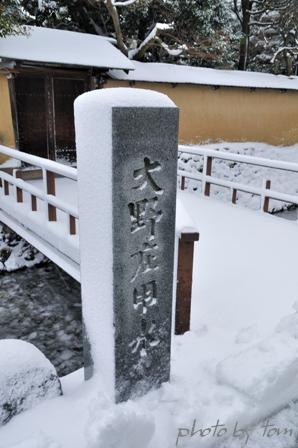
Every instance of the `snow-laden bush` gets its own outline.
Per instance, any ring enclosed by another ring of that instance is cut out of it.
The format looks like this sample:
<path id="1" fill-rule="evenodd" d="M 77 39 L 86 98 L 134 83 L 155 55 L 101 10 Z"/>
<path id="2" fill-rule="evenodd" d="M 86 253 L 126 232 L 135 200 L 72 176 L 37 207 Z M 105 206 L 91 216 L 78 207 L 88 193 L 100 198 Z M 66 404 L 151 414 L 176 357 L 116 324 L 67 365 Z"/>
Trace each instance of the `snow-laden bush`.
<path id="1" fill-rule="evenodd" d="M 10 339 L 0 340 L 0 425 L 6 423 L 14 416 L 23 411 L 31 408 L 44 399 L 48 399 L 61 395 L 61 385 L 55 369 L 48 359 L 32 344 L 20 340 Z"/>

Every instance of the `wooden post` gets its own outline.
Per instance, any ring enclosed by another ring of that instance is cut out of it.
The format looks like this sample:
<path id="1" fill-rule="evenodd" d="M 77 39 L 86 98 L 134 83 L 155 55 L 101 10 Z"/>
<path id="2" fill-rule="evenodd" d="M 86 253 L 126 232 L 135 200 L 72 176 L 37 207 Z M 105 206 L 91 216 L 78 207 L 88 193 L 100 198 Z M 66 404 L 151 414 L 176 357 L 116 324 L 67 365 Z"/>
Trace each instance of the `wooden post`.
<path id="1" fill-rule="evenodd" d="M 54 160 L 56 159 L 55 146 L 55 129 L 54 106 L 54 80 L 52 76 L 45 76 L 45 85 L 46 113 L 47 135 L 47 153 L 49 159 Z"/>
<path id="2" fill-rule="evenodd" d="M 21 188 L 17 187 L 16 188 L 16 198 L 18 203 L 22 203 L 23 201 L 23 190 Z M 22 172 L 20 170 L 16 170 L 15 172 L 14 170 L 14 174 L 16 178 L 22 178 Z"/>
<path id="3" fill-rule="evenodd" d="M 232 191 L 232 203 L 235 204 L 237 203 L 237 191 L 238 190 L 234 189 Z"/>
<path id="4" fill-rule="evenodd" d="M 37 211 L 37 199 L 35 195 L 31 195 L 31 210 L 33 211 Z"/>
<path id="5" fill-rule="evenodd" d="M 46 171 L 46 177 L 47 193 L 55 196 L 56 192 L 55 187 L 55 176 L 54 172 Z M 51 221 L 57 221 L 57 216 L 56 207 L 50 204 L 48 204 L 48 220 Z"/>
<path id="6" fill-rule="evenodd" d="M 269 203 L 270 199 L 269 197 L 265 195 L 263 205 L 263 211 L 268 213 L 269 211 Z M 265 185 L 265 189 L 269 190 L 271 187 L 271 182 L 270 180 L 266 180 Z"/>
<path id="7" fill-rule="evenodd" d="M 212 168 L 212 157 L 208 156 L 207 157 L 207 158 L 204 169 L 204 174 L 207 176 L 211 176 Z M 210 196 L 210 189 L 211 185 L 210 182 L 205 182 L 204 193 L 205 196 Z"/>
<path id="8" fill-rule="evenodd" d="M 4 182 L 4 195 L 7 195 L 5 196 L 9 195 L 9 184 L 5 179 Z"/>
<path id="9" fill-rule="evenodd" d="M 181 190 L 185 190 L 185 176 L 181 176 Z"/>
<path id="10" fill-rule="evenodd" d="M 76 233 L 76 222 L 75 217 L 74 217 L 71 215 L 69 215 L 69 229 L 70 235 L 75 235 Z"/>
<path id="11" fill-rule="evenodd" d="M 183 334 L 190 329 L 191 303 L 193 270 L 194 242 L 199 240 L 199 233 L 186 233 L 181 235 L 179 242 L 178 263 L 177 288 L 176 301 L 175 331 L 175 334 L 179 335 Z"/>

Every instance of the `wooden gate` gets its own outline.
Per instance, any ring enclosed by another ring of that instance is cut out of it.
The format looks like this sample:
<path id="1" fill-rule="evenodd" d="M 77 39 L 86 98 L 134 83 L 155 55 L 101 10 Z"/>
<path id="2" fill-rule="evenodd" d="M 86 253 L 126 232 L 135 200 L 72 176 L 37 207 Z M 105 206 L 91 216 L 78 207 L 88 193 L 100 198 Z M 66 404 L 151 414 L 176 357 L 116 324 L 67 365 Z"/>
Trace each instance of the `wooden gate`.
<path id="1" fill-rule="evenodd" d="M 17 113 L 18 145 L 20 150 L 35 155 L 46 158 L 50 158 L 47 134 L 46 100 L 45 93 L 45 82 L 44 78 L 33 76 L 17 76 L 15 80 L 16 103 Z"/>
<path id="2" fill-rule="evenodd" d="M 75 160 L 75 137 L 74 126 L 73 103 L 76 97 L 88 90 L 88 81 L 87 76 L 72 76 L 65 74 L 47 72 L 39 74 L 31 73 L 20 73 L 15 76 L 15 93 L 16 115 L 17 121 L 16 126 L 18 147 L 22 151 L 38 156 L 54 160 L 59 159 Z"/>

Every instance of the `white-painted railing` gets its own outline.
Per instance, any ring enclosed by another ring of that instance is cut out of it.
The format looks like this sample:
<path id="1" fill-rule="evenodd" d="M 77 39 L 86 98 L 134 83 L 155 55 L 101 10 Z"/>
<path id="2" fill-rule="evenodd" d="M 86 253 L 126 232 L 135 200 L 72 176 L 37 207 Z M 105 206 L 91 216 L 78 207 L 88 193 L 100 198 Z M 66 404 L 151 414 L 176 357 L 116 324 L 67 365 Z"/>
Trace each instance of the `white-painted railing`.
<path id="1" fill-rule="evenodd" d="M 251 185 L 239 183 L 224 179 L 219 178 L 212 175 L 212 164 L 214 159 L 229 161 L 273 169 L 296 173 L 298 174 L 298 164 L 296 163 L 262 158 L 236 154 L 231 152 L 227 153 L 210 149 L 205 147 L 195 148 L 181 145 L 179 148 L 179 153 L 203 157 L 203 169 L 202 173 L 193 174 L 183 170 L 179 169 L 177 174 L 180 178 L 180 189 L 185 190 L 185 179 L 190 179 L 202 182 L 202 193 L 206 196 L 210 196 L 211 189 L 211 185 L 214 185 L 230 189 L 231 193 L 231 201 L 236 204 L 238 191 L 252 194 L 261 197 L 261 209 L 265 212 L 269 212 L 269 201 L 272 199 L 284 202 L 298 206 L 298 195 L 284 193 L 271 190 L 271 181 L 268 179 L 264 179 L 262 188 Z"/>
<path id="2" fill-rule="evenodd" d="M 79 217 L 77 208 L 76 208 L 56 197 L 56 184 L 55 180 L 57 176 L 77 181 L 77 169 L 49 160 L 22 152 L 0 145 L 0 153 L 9 157 L 28 164 L 41 170 L 43 182 L 43 189 L 37 188 L 29 182 L 27 182 L 21 178 L 22 171 L 19 167 L 12 170 L 12 174 L 7 171 L 0 170 L 0 186 L 3 190 L 4 196 L 11 196 L 10 187 L 12 186 L 16 188 L 15 200 L 19 203 L 23 203 L 23 192 L 28 192 L 31 196 L 31 212 L 37 212 L 37 199 L 41 200 L 46 204 L 47 216 L 48 222 L 57 221 L 57 209 L 67 214 L 69 218 L 69 235 L 76 235 L 76 221 Z"/>
<path id="3" fill-rule="evenodd" d="M 64 212 L 69 218 L 69 235 L 77 235 L 77 221 L 79 217 L 77 208 L 56 196 L 56 177 L 63 177 L 77 182 L 77 169 L 49 160 L 0 145 L 0 153 L 7 156 L 40 169 L 43 181 L 42 189 L 38 188 L 28 181 L 22 179 L 22 169 L 0 170 L 0 187 L 4 196 L 11 196 L 13 200 L 19 203 L 23 203 L 23 192 L 29 193 L 31 197 L 31 212 L 37 212 L 37 198 L 47 204 L 42 213 L 46 214 L 45 218 L 50 222 L 57 221 L 57 210 Z M 210 196 L 212 185 L 228 188 L 231 192 L 231 199 L 233 203 L 237 203 L 237 192 L 244 192 L 261 197 L 261 207 L 263 211 L 268 212 L 270 198 L 298 206 L 298 195 L 289 194 L 271 190 L 271 183 L 269 179 L 264 179 L 263 186 L 259 187 L 240 183 L 216 177 L 212 173 L 212 164 L 214 159 L 218 159 L 284 171 L 298 173 L 298 163 L 281 161 L 217 151 L 205 147 L 193 148 L 181 145 L 178 149 L 180 153 L 196 156 L 201 156 L 204 160 L 202 173 L 195 174 L 179 169 L 178 173 L 181 189 L 185 190 L 185 178 L 202 182 L 202 193 L 206 196 Z M 15 196 L 10 189 L 12 185 L 16 191 Z"/>

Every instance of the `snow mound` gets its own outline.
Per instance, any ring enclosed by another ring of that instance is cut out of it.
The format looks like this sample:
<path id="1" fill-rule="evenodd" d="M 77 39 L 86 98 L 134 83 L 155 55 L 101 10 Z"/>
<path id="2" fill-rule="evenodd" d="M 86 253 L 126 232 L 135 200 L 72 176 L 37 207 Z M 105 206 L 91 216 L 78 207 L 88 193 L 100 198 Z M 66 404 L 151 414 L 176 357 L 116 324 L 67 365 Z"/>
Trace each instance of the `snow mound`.
<path id="1" fill-rule="evenodd" d="M 56 442 L 51 440 L 50 438 L 46 436 L 41 433 L 40 435 L 32 437 L 29 438 L 12 445 L 8 446 L 0 445 L 0 448 L 61 448 L 61 445 L 56 443 Z"/>
<path id="2" fill-rule="evenodd" d="M 293 305 L 293 309 L 297 312 L 289 316 L 284 317 L 279 323 L 276 327 L 276 332 L 280 334 L 285 334 L 297 340 L 298 338 L 298 314 L 297 303 L 296 301 Z"/>
<path id="3" fill-rule="evenodd" d="M 111 448 L 147 448 L 151 440 L 155 430 L 155 426 L 154 419 L 152 415 L 139 410 L 132 402 L 110 408 L 110 412 L 106 412 L 102 419 L 98 419 L 98 412 L 90 413 L 90 420 L 88 423 L 87 435 L 88 441 L 88 448 L 96 448 L 100 447 Z"/>
<path id="4" fill-rule="evenodd" d="M 61 394 L 61 389 L 60 382 L 54 367 L 50 362 L 34 345 L 20 340 L 10 339 L 0 340 L 0 425 L 6 423 L 15 415 L 36 405 L 45 398 L 52 398 Z"/>
<path id="5" fill-rule="evenodd" d="M 291 400 L 298 398 L 298 346 L 297 342 L 298 336 L 298 312 L 282 319 L 271 336 L 264 339 L 245 350 L 233 356 L 227 358 L 217 365 L 217 379 L 219 383 L 231 386 L 250 398 L 255 402 L 260 404 L 266 402 L 266 405 L 285 405 Z"/>

